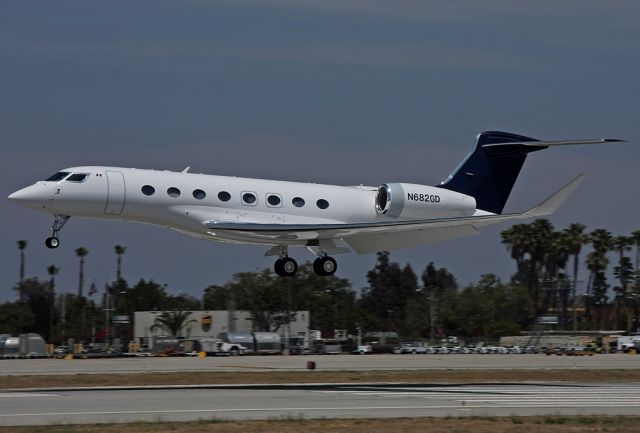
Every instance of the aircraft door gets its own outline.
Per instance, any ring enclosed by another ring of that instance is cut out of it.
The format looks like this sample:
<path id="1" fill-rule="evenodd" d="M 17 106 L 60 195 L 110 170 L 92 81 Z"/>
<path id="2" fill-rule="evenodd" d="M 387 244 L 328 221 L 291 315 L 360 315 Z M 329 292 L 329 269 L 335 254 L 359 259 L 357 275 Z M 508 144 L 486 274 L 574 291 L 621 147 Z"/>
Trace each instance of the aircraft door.
<path id="1" fill-rule="evenodd" d="M 108 185 L 106 206 L 104 212 L 105 214 L 118 215 L 122 213 L 124 207 L 126 194 L 124 177 L 122 173 L 123 172 L 107 170 L 106 173 Z"/>

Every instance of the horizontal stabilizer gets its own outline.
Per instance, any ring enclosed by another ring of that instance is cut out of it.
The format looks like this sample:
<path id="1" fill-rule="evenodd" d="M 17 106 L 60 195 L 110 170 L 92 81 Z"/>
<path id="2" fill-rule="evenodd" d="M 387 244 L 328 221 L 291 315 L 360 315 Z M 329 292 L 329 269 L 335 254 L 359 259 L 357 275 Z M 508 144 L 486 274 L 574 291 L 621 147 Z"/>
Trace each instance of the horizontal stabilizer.
<path id="1" fill-rule="evenodd" d="M 587 140 L 569 140 L 547 141 L 516 141 L 500 143 L 491 143 L 485 144 L 481 147 L 487 148 L 490 147 L 513 146 L 518 145 L 534 147 L 545 147 L 567 145 L 593 144 L 597 144 L 619 142 L 626 142 L 625 140 L 615 139 L 589 139 Z"/>

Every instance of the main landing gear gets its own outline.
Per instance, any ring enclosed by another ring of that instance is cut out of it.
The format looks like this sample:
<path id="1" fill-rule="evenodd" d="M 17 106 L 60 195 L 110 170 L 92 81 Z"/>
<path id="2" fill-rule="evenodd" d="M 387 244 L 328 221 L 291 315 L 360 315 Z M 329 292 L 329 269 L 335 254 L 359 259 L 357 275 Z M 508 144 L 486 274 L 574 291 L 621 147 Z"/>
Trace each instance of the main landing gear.
<path id="1" fill-rule="evenodd" d="M 60 243 L 59 241 L 58 234 L 59 232 L 66 223 L 69 220 L 70 216 L 63 215 L 59 215 L 55 214 L 54 217 L 54 221 L 51 226 L 50 231 L 51 229 L 52 236 L 47 238 L 45 241 L 45 245 L 50 249 L 54 249 L 58 247 Z"/>
<path id="2" fill-rule="evenodd" d="M 336 260 L 329 256 L 324 256 L 316 258 L 313 264 L 313 269 L 316 274 L 320 276 L 331 276 L 336 272 L 337 268 L 337 264 Z"/>
<path id="3" fill-rule="evenodd" d="M 293 276 L 297 271 L 298 267 L 297 263 L 293 258 L 287 257 L 281 257 L 275 262 L 274 267 L 275 273 L 280 276 L 285 277 Z"/>
<path id="4" fill-rule="evenodd" d="M 278 276 L 287 277 L 293 276 L 297 272 L 298 266 L 296 261 L 292 258 L 288 256 L 288 247 L 286 246 L 277 247 L 279 256 L 274 265 L 274 271 Z M 337 264 L 336 260 L 322 252 L 320 252 L 313 263 L 313 269 L 316 274 L 320 276 L 331 276 L 337 271 Z"/>

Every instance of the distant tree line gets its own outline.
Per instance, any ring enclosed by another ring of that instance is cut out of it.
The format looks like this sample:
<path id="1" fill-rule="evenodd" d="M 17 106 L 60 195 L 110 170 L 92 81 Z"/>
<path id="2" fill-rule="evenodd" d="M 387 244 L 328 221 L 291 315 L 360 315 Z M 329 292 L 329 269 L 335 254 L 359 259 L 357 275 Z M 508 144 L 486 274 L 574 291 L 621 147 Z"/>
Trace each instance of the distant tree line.
<path id="1" fill-rule="evenodd" d="M 131 338 L 131 326 L 111 324 L 112 315 L 131 316 L 134 311 L 241 310 L 249 311 L 257 331 L 276 331 L 290 322 L 298 310 L 310 310 L 310 329 L 324 330 L 343 329 L 350 331 L 394 331 L 406 338 L 432 339 L 453 335 L 469 340 L 492 340 L 533 328 L 539 315 L 556 315 L 562 328 L 586 329 L 603 328 L 634 330 L 637 326 L 640 285 L 640 230 L 625 236 L 614 236 L 604 228 L 587 232 L 585 225 L 573 224 L 562 230 L 556 230 L 548 220 L 540 219 L 528 224 L 516 224 L 502 232 L 501 238 L 517 269 L 508 282 L 503 282 L 492 273 L 482 275 L 477 282 L 461 287 L 452 273 L 429 262 L 418 275 L 409 264 L 403 265 L 392 261 L 389 252 L 378 253 L 375 265 L 367 274 L 368 286 L 356 292 L 349 281 L 335 276 L 319 277 L 313 271 L 310 263 L 302 264 L 298 273 L 290 278 L 277 277 L 270 269 L 238 273 L 224 285 L 212 285 L 204 289 L 201 299 L 183 293 L 169 294 L 165 285 L 142 279 L 131 285 L 122 277 L 122 262 L 127 247 L 115 245 L 116 265 L 115 280 L 100 291 L 93 283 L 85 293 L 84 263 L 90 251 L 82 247 L 75 250 L 79 261 L 77 294 L 56 292 L 55 278 L 60 269 L 53 265 L 47 267 L 49 280 L 25 277 L 26 241 L 17 241 L 19 256 L 19 280 L 14 289 L 17 299 L 0 304 L 0 334 L 39 333 L 52 342 L 60 342 L 72 337 L 79 341 L 102 341 L 114 337 Z M 187 318 L 183 313 L 163 316 L 157 327 L 170 331 Z M 578 280 L 582 261 L 587 271 L 586 281 Z"/>

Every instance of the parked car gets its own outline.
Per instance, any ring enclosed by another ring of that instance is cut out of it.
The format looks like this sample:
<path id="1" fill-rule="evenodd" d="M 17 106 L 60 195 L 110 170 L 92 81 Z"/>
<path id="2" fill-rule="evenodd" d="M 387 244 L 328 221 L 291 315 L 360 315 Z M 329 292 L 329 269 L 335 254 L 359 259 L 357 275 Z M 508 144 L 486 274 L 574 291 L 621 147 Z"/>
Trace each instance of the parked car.
<path id="1" fill-rule="evenodd" d="M 65 355 L 71 353 L 69 346 L 59 346 L 54 349 L 54 354 L 57 355 Z"/>
<path id="2" fill-rule="evenodd" d="M 372 346 L 370 345 L 359 345 L 356 350 L 353 351 L 353 353 L 364 355 L 364 354 L 368 354 L 372 353 Z"/>

